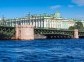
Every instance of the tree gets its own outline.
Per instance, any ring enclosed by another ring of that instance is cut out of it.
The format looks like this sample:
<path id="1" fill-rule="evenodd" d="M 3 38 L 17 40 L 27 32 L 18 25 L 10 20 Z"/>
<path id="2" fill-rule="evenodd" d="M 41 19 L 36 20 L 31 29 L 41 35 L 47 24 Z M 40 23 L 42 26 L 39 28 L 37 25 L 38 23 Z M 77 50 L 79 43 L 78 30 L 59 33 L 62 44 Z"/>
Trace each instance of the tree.
<path id="1" fill-rule="evenodd" d="M 74 27 L 76 28 L 74 29 L 83 29 L 83 25 L 82 22 L 76 22 Z"/>
<path id="2" fill-rule="evenodd" d="M 76 28 L 74 26 L 70 26 L 69 29 L 70 30 L 74 30 Z"/>
<path id="3" fill-rule="evenodd" d="M 74 26 L 70 26 L 69 28 L 70 30 L 79 29 L 79 30 L 82 29 L 83 31 L 83 26 L 82 22 L 78 22 L 80 21 L 76 22 L 75 22 Z"/>

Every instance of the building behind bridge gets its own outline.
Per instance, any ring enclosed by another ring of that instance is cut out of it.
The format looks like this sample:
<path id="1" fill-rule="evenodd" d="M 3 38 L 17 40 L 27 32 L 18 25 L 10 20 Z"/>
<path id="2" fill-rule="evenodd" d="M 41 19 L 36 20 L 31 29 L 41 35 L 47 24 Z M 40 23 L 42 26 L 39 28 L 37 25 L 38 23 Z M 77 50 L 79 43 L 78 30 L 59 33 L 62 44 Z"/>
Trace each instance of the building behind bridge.
<path id="1" fill-rule="evenodd" d="M 62 17 L 59 12 L 54 13 L 56 14 L 49 14 L 51 15 L 44 14 L 40 15 L 42 14 L 38 15 L 33 15 L 29 14 L 25 17 L 21 18 L 7 19 L 6 19 L 3 17 L 0 22 L 0 25 L 3 26 L 12 26 L 13 27 L 17 25 L 28 25 L 26 24 L 31 25 L 32 25 L 36 28 L 52 28 L 63 29 L 67 29 L 71 26 L 75 26 L 74 25 L 76 21 L 75 21 L 72 19 L 68 19 L 62 18 Z M 84 26 L 84 21 L 82 21 L 82 22 Z"/>

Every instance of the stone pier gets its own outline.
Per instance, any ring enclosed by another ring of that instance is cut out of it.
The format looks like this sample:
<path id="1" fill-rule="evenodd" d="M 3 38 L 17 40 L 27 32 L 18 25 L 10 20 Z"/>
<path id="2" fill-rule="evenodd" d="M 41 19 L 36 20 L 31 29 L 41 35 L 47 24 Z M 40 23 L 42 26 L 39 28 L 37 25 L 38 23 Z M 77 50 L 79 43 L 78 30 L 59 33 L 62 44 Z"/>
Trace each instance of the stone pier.
<path id="1" fill-rule="evenodd" d="M 78 29 L 75 29 L 74 32 L 74 38 L 77 39 L 79 38 Z"/>
<path id="2" fill-rule="evenodd" d="M 16 27 L 16 40 L 33 40 L 34 38 L 34 27 L 31 25 L 19 25 L 17 26 Z"/>

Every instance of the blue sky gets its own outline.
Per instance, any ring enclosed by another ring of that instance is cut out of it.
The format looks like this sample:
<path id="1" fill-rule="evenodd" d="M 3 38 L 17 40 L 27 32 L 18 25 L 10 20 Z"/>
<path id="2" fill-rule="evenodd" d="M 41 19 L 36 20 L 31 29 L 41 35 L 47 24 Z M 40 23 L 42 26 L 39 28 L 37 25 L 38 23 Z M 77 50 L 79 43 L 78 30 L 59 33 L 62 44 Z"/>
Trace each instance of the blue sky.
<path id="1" fill-rule="evenodd" d="M 35 14 L 46 13 L 50 14 L 51 13 L 55 13 L 57 11 L 61 12 L 62 17 L 67 18 L 79 18 L 84 19 L 84 0 L 0 0 L 0 17 L 4 16 L 3 15 L 7 18 L 24 17 L 22 16 L 24 16 L 30 12 L 32 13 L 30 14 Z"/>

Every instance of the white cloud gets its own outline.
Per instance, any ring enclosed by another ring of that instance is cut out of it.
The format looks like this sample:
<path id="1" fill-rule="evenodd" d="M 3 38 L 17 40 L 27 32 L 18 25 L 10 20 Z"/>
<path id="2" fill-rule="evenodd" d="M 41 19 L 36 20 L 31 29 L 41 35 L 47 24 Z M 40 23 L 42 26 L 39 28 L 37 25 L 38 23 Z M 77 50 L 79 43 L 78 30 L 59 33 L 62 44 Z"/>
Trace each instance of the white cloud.
<path id="1" fill-rule="evenodd" d="M 79 6 L 84 6 L 84 0 L 73 0 L 71 1 Z"/>
<path id="2" fill-rule="evenodd" d="M 61 5 L 53 5 L 55 6 L 51 6 L 50 9 L 57 9 L 61 7 Z"/>

